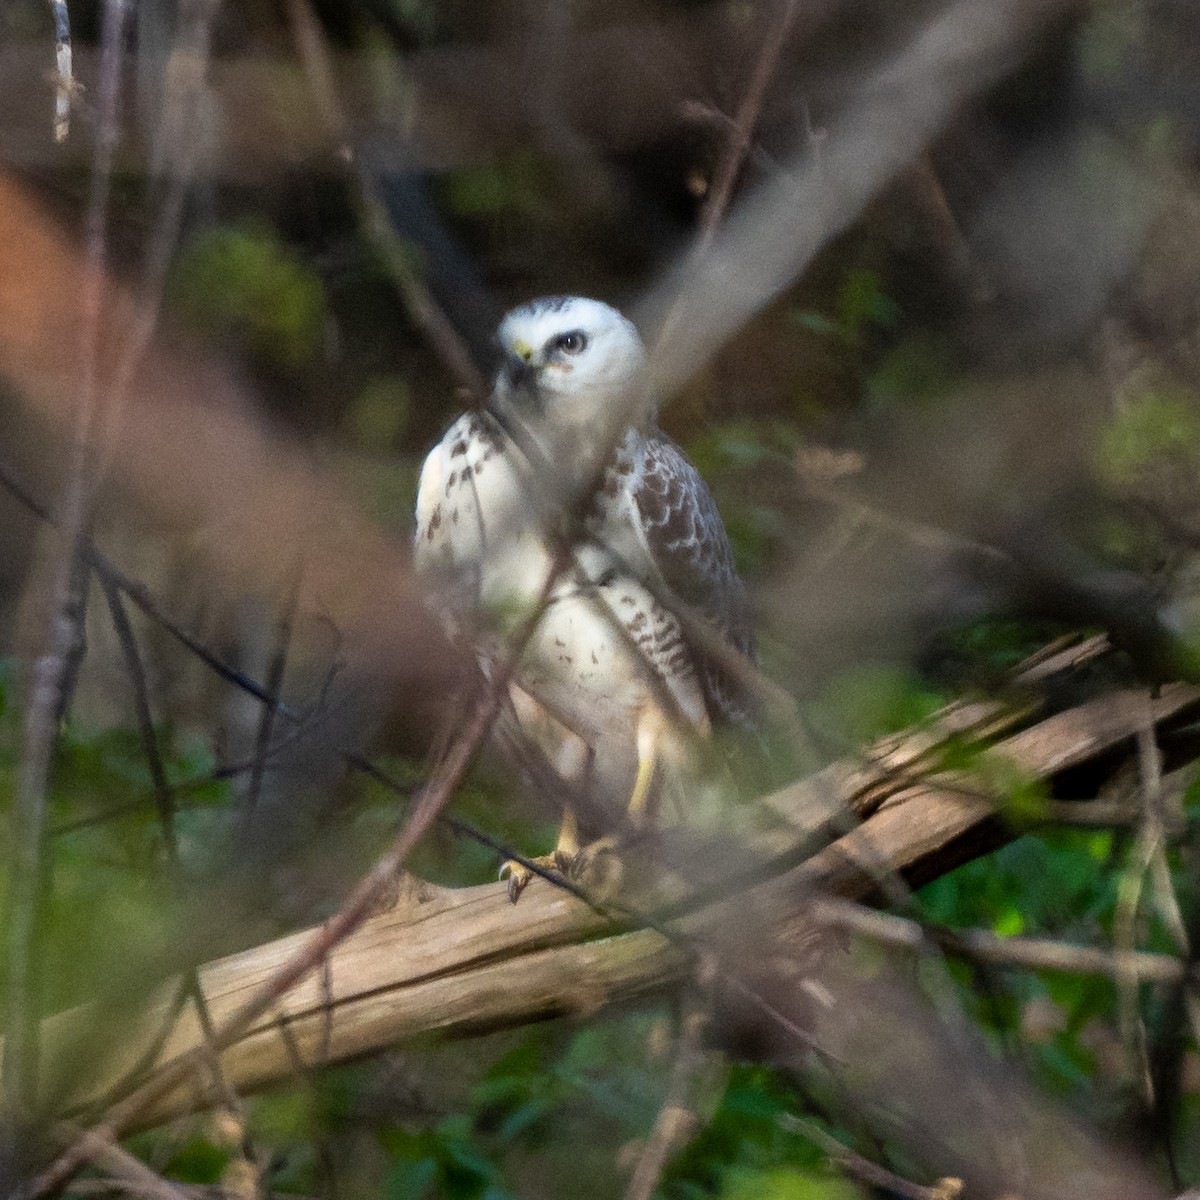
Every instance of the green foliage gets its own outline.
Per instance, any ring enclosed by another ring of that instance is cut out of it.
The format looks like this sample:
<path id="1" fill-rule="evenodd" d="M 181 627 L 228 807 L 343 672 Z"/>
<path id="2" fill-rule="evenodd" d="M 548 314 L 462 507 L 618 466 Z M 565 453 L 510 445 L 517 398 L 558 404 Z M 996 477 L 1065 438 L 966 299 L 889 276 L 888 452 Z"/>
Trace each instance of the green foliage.
<path id="1" fill-rule="evenodd" d="M 889 346 L 875 365 L 866 382 L 866 400 L 871 409 L 881 412 L 897 402 L 929 409 L 946 397 L 962 370 L 961 353 L 945 333 L 914 331 Z"/>
<path id="2" fill-rule="evenodd" d="M 1138 483 L 1149 471 L 1174 470 L 1194 484 L 1200 473 L 1200 404 L 1193 393 L 1184 389 L 1147 392 L 1130 401 L 1115 415 L 1102 433 L 1097 452 L 1097 466 L 1101 478 L 1114 487 L 1126 487 Z"/>
<path id="3" fill-rule="evenodd" d="M 970 669 L 968 673 L 999 681 L 1003 675 L 1066 632 L 1074 632 L 1055 622 L 1020 620 L 985 616 L 950 631 L 945 638 L 948 651 L 960 657 Z"/>
<path id="4" fill-rule="evenodd" d="M 743 1194 L 756 1180 L 766 1189 L 780 1180 L 811 1177 L 820 1169 L 824 1159 L 822 1152 L 788 1124 L 788 1118 L 802 1107 L 798 1096 L 781 1082 L 778 1074 L 764 1067 L 738 1063 L 731 1068 L 723 1096 L 709 1123 L 674 1161 L 665 1176 L 663 1191 L 664 1200 L 700 1200 L 705 1197 Z"/>
<path id="5" fill-rule="evenodd" d="M 1130 60 L 1144 44 L 1146 36 L 1145 13 L 1141 5 L 1119 0 L 1105 0 L 1089 9 L 1081 30 L 1080 43 L 1080 65 L 1086 74 L 1096 79 L 1114 79 L 1130 65 Z"/>
<path id="6" fill-rule="evenodd" d="M 867 664 L 843 672 L 831 681 L 823 697 L 810 708 L 809 721 L 837 743 L 866 745 L 879 737 L 923 722 L 944 706 L 949 697 L 933 690 L 921 676 L 908 668 L 878 664 Z"/>
<path id="7" fill-rule="evenodd" d="M 781 420 L 726 422 L 689 441 L 685 450 L 712 489 L 733 547 L 736 566 L 743 577 L 753 579 L 765 573 L 776 548 L 784 544 L 791 531 L 787 517 L 781 509 L 778 490 L 769 489 L 769 497 L 746 487 L 747 479 L 761 480 L 777 472 L 781 481 L 791 480 L 795 453 L 803 438 L 795 424 Z"/>
<path id="8" fill-rule="evenodd" d="M 1022 838 L 985 859 L 968 864 L 924 887 L 919 894 L 927 918 L 954 928 L 984 928 L 1003 936 L 1045 936 L 1086 943 L 1108 940 L 1116 901 L 1114 836 L 1111 832 L 1050 830 Z M 1028 1046 L 1029 1064 L 1044 1087 L 1053 1094 L 1069 1096 L 1076 1105 L 1094 1108 L 1105 1100 L 1094 1079 L 1094 1052 L 1087 1046 L 1086 1031 L 1092 1018 L 1112 1018 L 1114 997 L 1110 980 L 1071 973 L 1039 976 L 1026 971 L 1007 972 L 1003 977 L 1004 996 L 981 1000 L 969 969 L 961 968 L 955 973 L 964 981 L 963 1002 L 985 1033 L 1015 1036 L 1026 1008 L 1039 997 L 1050 1001 L 1062 1011 L 1062 1024 Z"/>
<path id="9" fill-rule="evenodd" d="M 126 727 L 91 732 L 68 721 L 61 732 L 53 765 L 48 803 L 53 873 L 39 943 L 45 1007 L 50 1011 L 78 1002 L 101 979 L 112 979 L 114 958 L 126 963 L 148 953 L 159 954 L 171 936 L 177 898 L 166 872 L 166 847 L 141 738 Z M 191 836 L 204 813 L 228 806 L 230 785 L 212 778 L 214 763 L 209 748 L 195 739 L 178 736 L 165 727 L 157 731 L 168 780 L 178 787 L 177 837 L 184 870 L 200 870 L 221 852 L 209 829 L 200 837 Z M 0 748 L 0 774 L 5 798 L 11 797 L 17 747 L 8 740 Z"/>
<path id="10" fill-rule="evenodd" d="M 857 1186 L 839 1178 L 800 1171 L 789 1168 L 780 1168 L 768 1171 L 753 1171 L 739 1170 L 731 1171 L 719 1195 L 720 1200 L 858 1200 L 865 1195 Z"/>
<path id="11" fill-rule="evenodd" d="M 540 159 L 530 151 L 508 153 L 485 164 L 461 168 L 448 176 L 443 185 L 445 198 L 451 210 L 460 217 L 472 219 L 496 218 L 504 215 L 532 218 L 543 214 L 547 182 Z"/>
<path id="12" fill-rule="evenodd" d="M 268 225 L 251 224 L 210 229 L 192 238 L 181 251 L 172 280 L 172 298 L 190 321 L 210 335 L 221 337 L 270 365 L 294 371 L 312 362 L 320 350 L 326 319 L 324 288 L 319 275 L 284 244 Z"/>
<path id="13" fill-rule="evenodd" d="M 388 5 L 399 21 L 424 43 L 432 42 L 441 29 L 440 5 L 433 0 L 388 0 Z"/>
<path id="14" fill-rule="evenodd" d="M 391 449 L 405 431 L 411 418 L 412 394 L 408 382 L 399 375 L 373 378 L 368 381 L 351 404 L 345 417 L 347 429 L 355 445 L 362 450 L 378 453 Z"/>
<path id="15" fill-rule="evenodd" d="M 850 346 L 859 346 L 868 333 L 875 331 L 889 331 L 895 328 L 901 316 L 899 306 L 885 293 L 880 275 L 875 271 L 865 268 L 852 268 L 837 292 L 833 317 L 811 310 L 797 310 L 791 315 L 797 324 L 810 332 L 834 338 Z"/>

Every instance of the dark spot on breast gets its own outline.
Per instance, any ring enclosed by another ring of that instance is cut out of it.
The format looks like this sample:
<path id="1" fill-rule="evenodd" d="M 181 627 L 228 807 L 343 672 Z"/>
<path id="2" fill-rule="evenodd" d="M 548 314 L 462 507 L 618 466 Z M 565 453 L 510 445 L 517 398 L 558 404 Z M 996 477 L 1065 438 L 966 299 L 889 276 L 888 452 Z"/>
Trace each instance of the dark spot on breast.
<path id="1" fill-rule="evenodd" d="M 602 490 L 603 494 L 611 499 L 617 495 L 619 488 L 619 481 L 617 476 L 610 471 L 606 475 Z"/>
<path id="2" fill-rule="evenodd" d="M 458 473 L 456 469 L 449 476 L 446 483 L 446 494 L 448 495 L 457 483 L 458 479 Z"/>
<path id="3" fill-rule="evenodd" d="M 636 632 L 641 629 L 646 623 L 647 617 L 644 611 L 636 614 L 632 617 L 628 623 L 628 629 L 632 632 Z"/>
<path id="4" fill-rule="evenodd" d="M 469 445 L 465 439 L 460 439 L 452 447 L 450 453 L 451 458 L 457 457 L 466 454 Z"/>
<path id="5" fill-rule="evenodd" d="M 619 603 L 626 605 L 636 605 L 636 599 L 630 595 L 626 594 L 619 597 Z"/>
<path id="6" fill-rule="evenodd" d="M 477 462 L 474 467 L 474 474 L 477 476 L 481 475 L 486 461 L 486 455 L 484 459 Z"/>
<path id="7" fill-rule="evenodd" d="M 594 650 L 591 653 L 591 658 L 593 665 L 599 665 L 597 656 Z"/>
<path id="8" fill-rule="evenodd" d="M 427 540 L 432 541 L 435 533 L 440 526 L 442 521 L 442 514 L 440 505 L 436 505 L 430 519 L 426 534 Z"/>

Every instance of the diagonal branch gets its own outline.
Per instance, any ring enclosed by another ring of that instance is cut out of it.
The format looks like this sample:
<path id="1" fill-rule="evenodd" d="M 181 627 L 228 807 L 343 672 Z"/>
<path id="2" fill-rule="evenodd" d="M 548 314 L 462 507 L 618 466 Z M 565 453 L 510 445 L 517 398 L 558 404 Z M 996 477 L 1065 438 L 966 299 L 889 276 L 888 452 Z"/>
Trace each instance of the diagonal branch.
<path id="1" fill-rule="evenodd" d="M 757 872 L 716 880 L 698 901 L 667 878 L 621 924 L 561 890 L 533 885 L 514 909 L 500 884 L 455 890 L 429 889 L 353 926 L 339 913 L 337 929 L 298 934 L 208 965 L 200 974 L 222 1041 L 226 1075 L 241 1092 L 290 1075 L 293 1059 L 268 1008 L 275 1006 L 306 1061 L 340 1061 L 431 1032 L 458 1037 L 560 1015 L 586 1013 L 660 989 L 680 977 L 692 957 L 655 929 L 637 928 L 636 910 L 657 910 L 670 930 L 694 941 L 727 924 L 744 929 L 748 913 L 762 914 L 765 931 L 786 941 L 811 918 L 814 890 L 865 898 L 878 889 L 873 864 L 880 860 L 921 882 L 1011 837 L 996 819 L 996 794 L 939 773 L 924 730 L 918 736 L 928 770 L 901 772 L 890 795 L 881 796 L 881 772 L 840 764 L 760 801 L 760 832 L 749 841 Z M 984 755 L 1008 766 L 994 775 L 1011 779 L 1014 766 L 1024 777 L 1050 780 L 1133 742 L 1145 714 L 1143 693 L 1117 692 L 1055 715 L 1003 738 Z M 186 1013 L 171 1032 L 153 1088 L 115 1110 L 125 1127 L 152 1123 L 190 1108 L 197 1100 L 183 1084 L 198 1061 L 189 1057 L 202 1038 L 194 1020 Z M 1157 728 L 1200 710 L 1200 688 L 1167 687 L 1151 708 Z M 812 855 L 812 834 L 845 808 L 870 813 L 859 828 Z M 86 1009 L 54 1017 L 45 1033 L 51 1045 L 87 1025 Z M 328 951 L 328 987 L 306 977 Z M 245 1008 L 246 994 L 262 996 L 265 984 L 271 986 L 270 1004 Z M 141 1019 L 146 1031 L 159 1028 L 153 1009 Z M 136 1035 L 127 1046 L 130 1056 L 139 1052 Z M 293 963 L 284 976 L 274 964 Z"/>

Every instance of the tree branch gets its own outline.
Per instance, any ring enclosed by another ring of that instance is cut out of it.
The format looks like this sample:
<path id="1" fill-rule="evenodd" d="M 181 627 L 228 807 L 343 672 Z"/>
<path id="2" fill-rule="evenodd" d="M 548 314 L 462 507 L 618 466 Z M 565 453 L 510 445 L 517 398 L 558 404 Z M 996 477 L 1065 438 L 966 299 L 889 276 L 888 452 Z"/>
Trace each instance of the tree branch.
<path id="1" fill-rule="evenodd" d="M 329 965 L 327 986 L 308 972 L 292 971 L 286 988 L 276 987 L 271 1011 L 244 1012 L 245 997 L 260 994 L 266 980 L 279 980 L 279 962 L 295 962 L 315 935 L 304 932 L 225 958 L 201 969 L 202 983 L 217 1029 L 238 1031 L 222 1053 L 229 1084 L 243 1092 L 287 1077 L 297 1046 L 309 1063 L 343 1061 L 425 1033 L 462 1037 L 557 1016 L 587 1014 L 652 992 L 679 979 L 690 964 L 687 951 L 654 929 L 639 928 L 636 908 L 623 923 L 555 887 L 533 884 L 516 907 L 507 903 L 502 884 L 459 889 L 413 888 L 393 910 L 371 916 L 351 932 L 315 934 Z M 1012 837 L 996 818 L 998 794 L 938 772 L 929 730 L 922 729 L 906 752 L 896 738 L 888 740 L 891 761 L 910 764 L 883 787 L 888 769 L 841 763 L 761 800 L 759 832 L 748 840 L 753 869 L 715 880 L 700 896 L 678 876 L 661 881 L 642 905 L 683 939 L 698 939 L 731 920 L 744 927 L 747 912 L 769 915 L 769 932 L 786 938 L 810 921 L 815 890 L 861 899 L 878 890 L 873 865 L 880 860 L 920 883 Z M 985 760 L 1005 765 L 996 777 L 1049 780 L 1135 740 L 1148 704 L 1141 692 L 1119 690 L 1009 735 L 982 753 Z M 177 1069 L 142 1100 L 135 1124 L 155 1123 L 207 1101 L 197 1098 L 189 1071 Z M 1150 703 L 1156 726 L 1200 710 L 1200 688 L 1172 684 Z M 204 1042 L 192 1011 L 180 1012 L 158 1061 L 179 1063 Z M 52 1017 L 44 1030 L 47 1046 L 69 1045 L 91 1018 L 86 1008 Z M 122 1053 L 134 1060 L 163 1020 L 166 1002 L 142 1014 Z M 871 814 L 854 830 L 808 855 L 808 847 L 846 810 Z M 92 1080 L 75 1100 L 81 1105 L 105 1092 L 106 1080 Z M 280 1036 L 278 1020 L 286 1022 L 293 1048 Z M 110 1082 L 128 1064 L 108 1065 Z M 919 756 L 927 763 L 923 773 L 910 765 Z"/>

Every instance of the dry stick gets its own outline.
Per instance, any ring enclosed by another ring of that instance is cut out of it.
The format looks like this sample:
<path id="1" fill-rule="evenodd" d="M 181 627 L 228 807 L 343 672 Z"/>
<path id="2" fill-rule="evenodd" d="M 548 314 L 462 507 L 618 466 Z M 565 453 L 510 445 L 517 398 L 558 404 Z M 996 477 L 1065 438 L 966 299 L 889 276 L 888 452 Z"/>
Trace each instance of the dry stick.
<path id="1" fill-rule="evenodd" d="M 265 703 L 272 703 L 280 715 L 296 726 L 295 737 L 303 733 L 306 717 L 269 692 L 254 679 L 227 664 L 173 620 L 156 602 L 147 588 L 124 573 L 89 540 L 85 546 L 89 563 L 101 578 L 108 578 L 148 617 L 222 679 Z M 500 859 L 517 861 L 540 877 L 566 890 L 586 903 L 591 903 L 585 893 L 570 882 L 466 821 L 443 813 L 437 819 L 458 835 L 471 839 L 496 852 Z M 375 779 L 398 796 L 411 797 L 414 788 L 398 780 L 358 751 L 342 751 L 342 759 L 348 766 Z M 53 514 L 28 491 L 4 465 L 0 463 L 0 484 L 39 518 L 53 525 L 58 524 Z"/>
<path id="2" fill-rule="evenodd" d="M 1145 721 L 1137 739 L 1139 769 L 1142 785 L 1140 793 L 1147 826 L 1152 834 L 1153 850 L 1149 865 L 1152 899 L 1179 952 L 1186 957 L 1190 955 L 1189 937 L 1167 861 L 1166 793 L 1162 765 L 1162 756 L 1157 742 L 1148 702 Z"/>
<path id="3" fill-rule="evenodd" d="M 953 1200 L 962 1195 L 963 1185 L 961 1180 L 947 1178 L 930 1187 L 916 1184 L 880 1166 L 849 1148 L 812 1122 L 786 1113 L 780 1120 L 782 1125 L 816 1143 L 834 1163 L 845 1171 L 873 1187 L 881 1188 L 907 1200 Z"/>
<path id="4" fill-rule="evenodd" d="M 414 847 L 429 829 L 453 795 L 498 715 L 515 663 L 538 625 L 555 584 L 570 560 L 569 549 L 557 556 L 548 572 L 536 604 L 519 631 L 513 656 L 499 664 L 474 715 L 429 783 L 416 797 L 412 811 L 389 849 L 358 884 L 341 907 L 288 962 L 284 963 L 214 1034 L 210 1044 L 219 1051 L 230 1044 L 281 997 L 324 962 L 328 954 L 372 913 L 392 885 Z M 207 1058 L 209 1044 L 202 1048 L 181 1054 L 161 1068 L 152 1078 L 111 1107 L 105 1119 L 91 1130 L 103 1143 L 115 1141 L 143 1109 L 181 1084 Z M 77 1171 L 94 1157 L 95 1142 L 82 1137 L 36 1178 L 31 1181 L 23 1195 L 32 1199 L 61 1189 Z"/>
<path id="5" fill-rule="evenodd" d="M 726 140 L 716 173 L 714 183 L 700 218 L 701 232 L 696 249 L 697 254 L 703 253 L 711 243 L 730 203 L 738 173 L 752 144 L 754 128 L 758 121 L 767 88 L 786 42 L 787 35 L 799 5 L 799 0 L 778 0 L 774 20 L 763 42 L 752 76 L 734 117 L 733 126 Z"/>
<path id="6" fill-rule="evenodd" d="M 775 20 L 764 39 L 752 76 L 735 115 L 721 154 L 714 180 L 700 218 L 700 232 L 693 247 L 686 254 L 693 264 L 701 264 L 706 258 L 731 202 L 736 179 L 752 143 L 754 127 L 759 117 L 766 90 L 783 49 L 789 29 L 798 7 L 798 0 L 777 0 Z M 659 358 L 683 313 L 684 293 L 676 295 L 658 329 L 654 355 Z"/>
<path id="7" fill-rule="evenodd" d="M 1161 803 L 1161 765 L 1152 722 L 1147 715 L 1137 734 L 1141 811 L 1137 836 L 1129 861 L 1119 881 L 1113 924 L 1113 938 L 1120 962 L 1128 963 L 1138 941 L 1138 923 L 1147 875 L 1155 858 L 1161 853 L 1163 831 L 1159 815 Z M 1128 969 L 1122 969 L 1117 977 L 1118 1019 L 1130 1064 L 1146 1103 L 1152 1107 L 1155 1099 L 1146 1029 L 1140 1013 L 1137 975 Z"/>
<path id="8" fill-rule="evenodd" d="M 697 1119 L 687 1106 L 693 1082 L 705 1063 L 704 1035 L 708 1022 L 708 996 L 685 992 L 676 1054 L 664 1099 L 653 1128 L 639 1159 L 625 1194 L 625 1200 L 651 1200 L 670 1157 L 689 1140 L 697 1124 Z"/>
<path id="9" fill-rule="evenodd" d="M 290 25 L 311 96 L 329 136 L 338 143 L 358 182 L 366 230 L 383 260 L 413 321 L 459 386 L 478 402 L 488 394 L 487 384 L 474 363 L 465 344 L 415 269 L 411 255 L 394 231 L 373 179 L 359 161 L 349 142 L 348 124 L 336 89 L 327 42 L 309 0 L 287 0 Z"/>
<path id="10" fill-rule="evenodd" d="M 55 25 L 55 49 L 56 53 L 54 118 L 53 127 L 55 144 L 62 144 L 69 136 L 71 103 L 76 87 L 73 77 L 72 48 L 69 13 L 66 0 L 48 0 Z"/>
<path id="11" fill-rule="evenodd" d="M 1040 774 L 1058 772 L 1089 757 L 1133 732 L 1128 716 L 1128 694 L 1110 698 L 1097 713 L 1095 702 L 1084 706 L 1073 714 L 1069 713 L 1048 721 L 1040 734 L 1035 731 L 1032 738 L 1020 735 L 1006 743 L 1009 752 L 1015 755 L 1018 762 L 1025 762 L 1032 755 L 1030 766 Z M 898 861 L 913 864 L 932 851 L 925 833 L 919 834 L 914 838 L 900 832 L 910 824 L 908 808 L 899 813 L 895 807 L 890 811 L 883 811 L 879 835 L 890 845 L 893 839 L 900 837 L 906 849 L 898 855 Z M 944 848 L 953 829 L 953 838 L 960 838 L 965 829 L 978 826 L 983 815 L 977 804 L 966 811 L 947 812 L 948 824 L 936 824 Z M 763 892 L 764 897 L 774 895 L 787 906 L 787 911 L 796 914 L 812 904 L 811 898 L 797 906 L 795 892 L 797 885 L 809 879 L 808 867 L 780 879 L 785 890 Z M 835 850 L 833 859 L 823 854 L 815 865 L 817 879 L 826 879 L 833 887 L 841 887 L 848 882 L 845 867 L 837 864 L 839 853 Z M 1169 701 L 1163 713 L 1164 718 L 1180 710 L 1182 705 L 1196 706 L 1196 689 L 1183 689 Z M 612 963 L 604 942 L 596 943 L 596 959 L 578 960 L 565 951 L 565 960 L 573 964 L 572 970 L 579 970 L 579 961 Z M 811 811 L 813 780 L 801 789 L 809 799 L 794 798 L 788 811 L 795 813 Z M 647 945 L 643 934 L 633 933 L 614 939 L 627 947 Z M 918 812 L 914 814 L 917 826 L 924 829 L 929 816 L 921 797 L 916 797 Z M 680 969 L 678 965 L 667 970 L 660 961 L 650 972 L 661 982 Z M 448 983 L 444 981 L 434 989 L 444 997 L 451 996 L 460 983 L 457 977 Z M 461 986 L 469 987 L 478 978 L 475 967 L 467 967 Z M 843 781 L 839 789 L 848 801 L 854 794 L 854 781 L 849 779 Z M 566 924 L 553 926 L 561 933 L 569 933 L 569 928 L 580 920 L 577 912 Z M 295 1016 L 311 1021 L 312 1005 L 307 1002 Z M 533 965 L 543 956 L 534 954 L 527 969 L 537 974 L 547 964 Z M 223 993 L 231 1000 L 241 992 L 241 988 Z M 465 964 L 451 965 L 446 969 L 454 975 Z M 289 945 L 298 945 L 307 934 L 289 940 Z M 476 895 L 466 906 L 470 910 L 480 898 Z M 261 979 L 262 973 L 256 972 L 245 979 Z M 593 922 L 588 926 L 595 937 L 598 929 Z M 271 954 L 267 962 L 278 962 L 278 954 Z M 386 990 L 391 984 L 380 979 L 379 984 Z M 368 1046 L 360 1043 L 356 1051 L 362 1053 Z M 380 999 L 379 990 L 373 989 L 376 1004 Z M 555 993 L 560 997 L 571 994 L 560 991 Z M 1085 735 L 1087 730 L 1094 730 L 1094 736 Z M 539 1009 L 537 1015 L 545 1015 L 545 1009 Z M 166 1112 L 158 1112 L 156 1117 L 166 1116 Z M 457 1026 L 465 1027 L 461 1018 Z M 1057 732 L 1051 737 L 1051 726 Z M 490 974 L 490 969 L 485 967 L 484 972 Z M 1050 735 L 1050 744 L 1044 743 Z M 377 1039 L 371 1045 L 381 1044 Z M 452 928 L 463 928 L 452 924 Z M 378 948 L 373 953 L 378 956 Z"/>
<path id="12" fill-rule="evenodd" d="M 122 1189 L 133 1195 L 144 1197 L 148 1200 L 190 1200 L 188 1191 L 169 1182 L 138 1159 L 111 1141 L 104 1141 L 95 1134 L 61 1123 L 57 1129 L 63 1140 L 82 1139 L 94 1147 L 94 1160 L 121 1183 Z"/>
<path id="13" fill-rule="evenodd" d="M 98 346 L 105 259 L 105 235 L 117 125 L 117 105 L 126 0 L 106 0 L 103 17 L 99 120 L 87 221 L 86 268 L 81 302 L 80 377 L 77 424 L 51 577 L 48 626 L 40 637 L 42 649 L 33 665 L 31 694 L 25 718 L 22 751 L 14 798 L 7 948 L 8 1039 L 1 1078 L 10 1104 L 32 1113 L 36 1098 L 38 1025 L 35 1011 L 34 944 L 42 888 L 46 798 L 51 757 L 57 730 L 57 713 L 76 625 L 68 616 L 76 557 L 82 550 L 92 492 L 90 446 L 96 415 L 98 389 Z"/>
<path id="14" fill-rule="evenodd" d="M 153 722 L 145 669 L 133 630 L 119 591 L 110 578 L 102 578 L 102 585 L 130 678 L 139 730 L 150 773 L 170 866 L 177 871 L 179 865 L 174 802 Z M 214 1040 L 215 1032 L 197 968 L 193 966 L 185 971 L 185 988 L 195 1006 L 209 1059 L 209 1070 L 226 1106 L 242 1130 L 242 1152 L 247 1161 L 253 1161 L 253 1150 L 245 1131 L 245 1112 L 240 1097 L 225 1076 Z"/>
<path id="15" fill-rule="evenodd" d="M 179 239 L 187 197 L 196 170 L 199 141 L 188 136 L 169 137 L 174 168 L 152 232 L 143 270 L 141 302 L 136 307 L 132 326 L 115 372 L 103 427 L 97 440 L 102 450 L 116 446 L 133 379 L 149 348 L 157 326 L 163 290 L 172 255 Z M 195 55 L 202 60 L 207 59 L 211 25 L 220 0 L 202 0 L 183 6 L 184 20 L 176 45 L 190 40 Z M 158 140 L 164 139 L 170 105 L 164 105 Z M 184 120 L 197 119 L 194 110 L 184 113 Z M 195 77 L 202 80 L 202 73 L 196 70 Z"/>
<path id="16" fill-rule="evenodd" d="M 1130 988 L 1135 1004 L 1139 985 L 1146 982 L 1179 987 L 1190 980 L 1194 986 L 1200 982 L 1200 974 L 1194 965 L 1166 955 L 1075 946 L 1044 939 L 1002 937 L 984 930 L 956 931 L 930 927 L 845 900 L 823 899 L 815 904 L 812 915 L 816 922 L 830 924 L 887 944 L 924 952 L 935 946 L 950 954 L 980 962 L 1076 974 L 1098 974 L 1113 979 L 1119 989 Z M 1145 1079 L 1150 1080 L 1147 1055 Z"/>
<path id="17" fill-rule="evenodd" d="M 1144 951 L 1124 953 L 1103 947 L 1080 946 L 1048 939 L 998 935 L 986 930 L 950 930 L 927 926 L 918 921 L 886 913 L 849 900 L 824 897 L 812 902 L 812 919 L 891 946 L 916 951 L 926 950 L 933 942 L 952 955 L 999 965 L 1119 979 L 1123 971 L 1133 974 L 1138 982 L 1173 986 L 1192 977 L 1200 984 L 1200 971 L 1172 956 Z"/>
<path id="18" fill-rule="evenodd" d="M 301 571 L 296 570 L 288 599 L 277 629 L 275 650 L 268 668 L 265 689 L 272 698 L 262 706 L 250 774 L 242 808 L 242 820 L 247 821 L 260 799 L 275 721 L 279 711 L 279 702 L 286 665 L 288 650 L 292 635 Z"/>
<path id="19" fill-rule="evenodd" d="M 159 748 L 151 710 L 145 669 L 133 630 L 119 591 L 110 577 L 101 575 L 101 584 L 112 621 L 125 661 L 133 694 L 136 717 L 151 778 L 152 788 L 169 861 L 176 866 L 178 852 L 173 795 Z"/>

